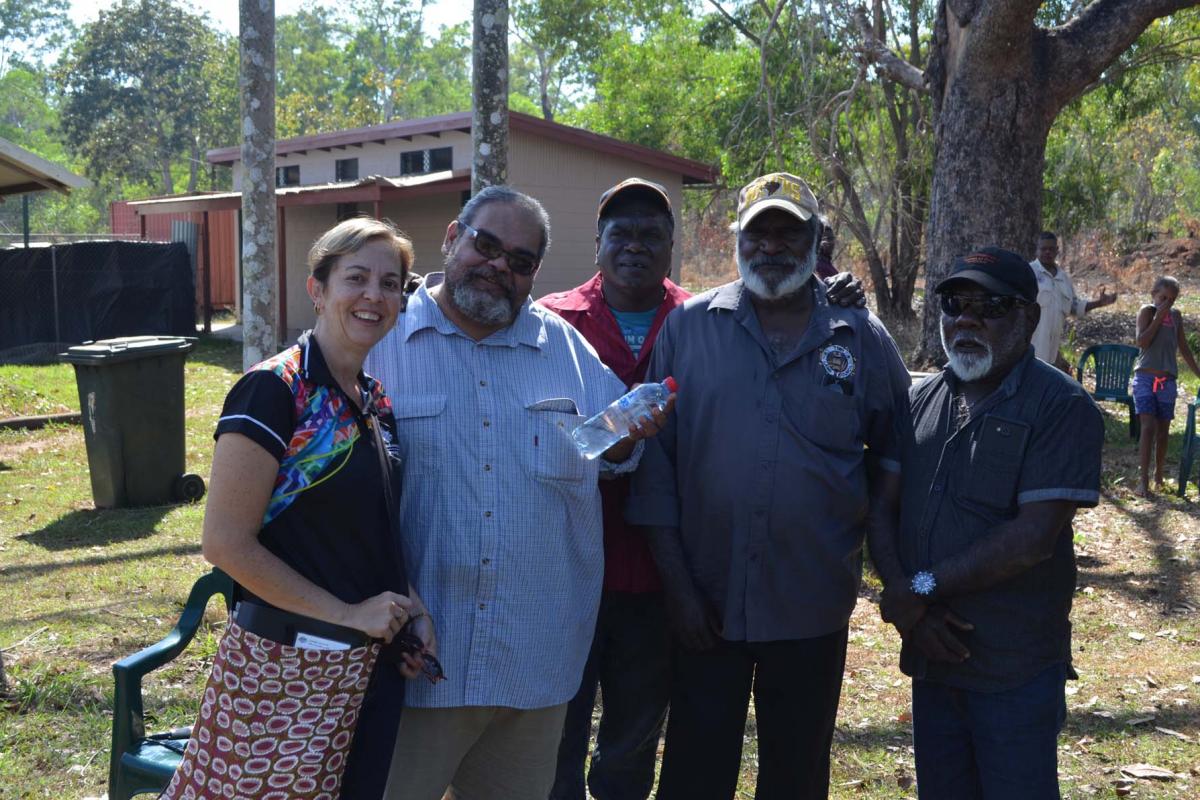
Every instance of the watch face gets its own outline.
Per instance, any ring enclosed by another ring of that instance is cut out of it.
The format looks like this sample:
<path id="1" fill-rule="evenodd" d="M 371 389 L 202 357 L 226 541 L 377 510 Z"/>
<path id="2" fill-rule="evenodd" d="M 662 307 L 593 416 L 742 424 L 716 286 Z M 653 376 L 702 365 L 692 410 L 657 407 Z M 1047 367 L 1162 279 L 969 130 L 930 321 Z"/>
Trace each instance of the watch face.
<path id="1" fill-rule="evenodd" d="M 912 589 L 916 594 L 923 595 L 928 595 L 932 593 L 936 585 L 936 581 L 931 573 L 924 571 L 916 573 L 912 580 Z"/>

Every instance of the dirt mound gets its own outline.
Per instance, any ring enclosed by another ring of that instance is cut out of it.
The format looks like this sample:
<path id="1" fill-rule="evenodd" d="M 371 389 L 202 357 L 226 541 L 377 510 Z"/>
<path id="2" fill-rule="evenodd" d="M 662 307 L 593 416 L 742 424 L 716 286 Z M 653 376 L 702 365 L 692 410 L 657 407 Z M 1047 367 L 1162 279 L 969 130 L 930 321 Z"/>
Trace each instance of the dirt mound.
<path id="1" fill-rule="evenodd" d="M 1062 258 L 1077 285 L 1092 289 L 1102 284 L 1115 285 L 1119 291 L 1148 292 L 1155 278 L 1162 275 L 1173 275 L 1188 287 L 1200 286 L 1200 238 L 1173 238 L 1155 239 L 1123 254 L 1117 253 L 1093 235 L 1076 242 L 1070 256 Z"/>

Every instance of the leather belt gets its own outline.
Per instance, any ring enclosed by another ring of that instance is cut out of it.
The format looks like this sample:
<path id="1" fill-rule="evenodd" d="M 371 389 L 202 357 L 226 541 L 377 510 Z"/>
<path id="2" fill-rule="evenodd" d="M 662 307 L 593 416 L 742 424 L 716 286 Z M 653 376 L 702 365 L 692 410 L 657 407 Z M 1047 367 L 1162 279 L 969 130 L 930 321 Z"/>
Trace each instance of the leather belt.
<path id="1" fill-rule="evenodd" d="M 327 622 L 285 610 L 241 599 L 235 607 L 233 617 L 240 627 L 257 635 L 283 644 L 294 645 L 298 635 L 305 635 L 354 648 L 369 645 L 372 640 L 367 634 L 359 630 Z"/>

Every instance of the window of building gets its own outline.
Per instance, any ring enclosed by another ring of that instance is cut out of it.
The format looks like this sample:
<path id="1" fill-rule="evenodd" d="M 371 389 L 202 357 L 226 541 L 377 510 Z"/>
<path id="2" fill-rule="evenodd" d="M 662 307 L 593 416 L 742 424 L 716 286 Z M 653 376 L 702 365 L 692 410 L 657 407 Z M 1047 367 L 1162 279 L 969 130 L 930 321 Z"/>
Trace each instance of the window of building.
<path id="1" fill-rule="evenodd" d="M 300 185 L 300 165 L 291 165 L 287 166 L 276 166 L 276 186 L 279 187 Z"/>
<path id="2" fill-rule="evenodd" d="M 442 147 L 401 153 L 400 175 L 413 175 L 450 170 L 452 166 L 452 147 Z"/>
<path id="3" fill-rule="evenodd" d="M 335 159 L 335 180 L 339 182 L 357 180 L 359 176 L 358 158 Z"/>

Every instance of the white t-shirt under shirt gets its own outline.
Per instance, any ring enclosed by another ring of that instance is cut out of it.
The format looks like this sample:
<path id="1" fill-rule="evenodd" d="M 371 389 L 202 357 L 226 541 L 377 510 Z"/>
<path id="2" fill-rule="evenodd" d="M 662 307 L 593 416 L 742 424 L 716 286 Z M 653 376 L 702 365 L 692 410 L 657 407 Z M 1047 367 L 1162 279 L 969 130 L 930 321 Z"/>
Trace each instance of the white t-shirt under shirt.
<path id="1" fill-rule="evenodd" d="M 1038 296 L 1037 301 L 1041 308 L 1041 317 L 1032 339 L 1036 356 L 1045 362 L 1053 364 L 1060 349 L 1065 321 L 1068 315 L 1079 316 L 1086 312 L 1086 299 L 1077 295 L 1070 277 L 1060 264 L 1054 276 L 1036 259 L 1030 263 L 1038 282 Z"/>

